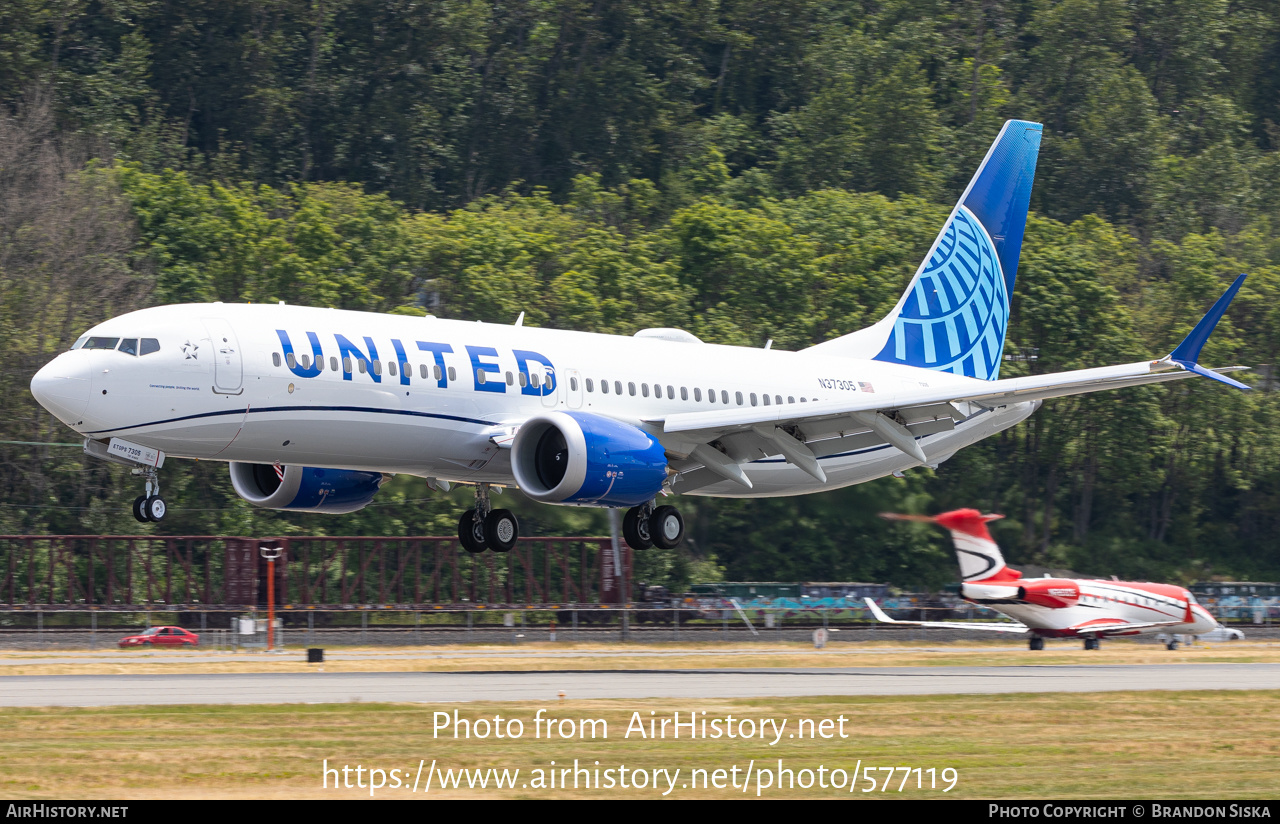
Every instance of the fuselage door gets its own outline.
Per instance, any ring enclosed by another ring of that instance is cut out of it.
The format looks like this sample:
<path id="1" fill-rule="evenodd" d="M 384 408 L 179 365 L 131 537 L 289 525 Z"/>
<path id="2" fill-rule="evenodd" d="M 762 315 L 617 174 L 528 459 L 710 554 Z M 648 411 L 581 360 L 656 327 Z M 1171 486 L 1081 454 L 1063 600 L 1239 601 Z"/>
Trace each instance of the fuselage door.
<path id="1" fill-rule="evenodd" d="M 554 368 L 549 366 L 546 371 L 542 380 L 544 384 L 543 388 L 542 403 L 543 407 L 554 408 L 557 404 L 558 398 L 561 397 L 564 391 L 561 386 L 561 376 Z M 549 382 L 550 386 L 546 386 Z"/>
<path id="2" fill-rule="evenodd" d="M 243 363 L 236 336 L 230 324 L 223 319 L 213 318 L 204 318 L 203 322 L 210 336 L 214 363 L 214 392 L 228 394 L 240 394 L 243 390 Z"/>

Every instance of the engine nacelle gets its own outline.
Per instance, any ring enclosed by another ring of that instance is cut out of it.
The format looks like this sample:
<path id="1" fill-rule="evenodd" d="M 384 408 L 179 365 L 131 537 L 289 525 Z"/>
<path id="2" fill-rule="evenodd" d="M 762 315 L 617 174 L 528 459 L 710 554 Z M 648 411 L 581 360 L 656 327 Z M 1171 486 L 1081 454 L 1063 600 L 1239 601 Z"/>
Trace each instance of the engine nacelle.
<path id="1" fill-rule="evenodd" d="M 616 506 L 636 506 L 655 498 L 667 478 L 667 462 L 662 445 L 649 434 L 634 426 L 591 413 L 555 411 L 534 416 L 521 425 L 513 442 L 511 459 L 513 474 L 521 490 L 532 499 L 549 503 Z"/>
<path id="2" fill-rule="evenodd" d="M 1064 579 L 1055 579 L 1047 578 L 1043 579 L 1024 581 L 1021 586 L 1020 599 L 1028 603 L 1051 608 L 1059 608 L 1075 606 L 1080 596 L 1079 588 L 1075 581 Z"/>
<path id="3" fill-rule="evenodd" d="M 369 504 L 386 477 L 382 473 L 309 467 L 293 465 L 283 466 L 279 473 L 274 465 L 231 462 L 229 468 L 235 492 L 252 505 L 269 509 L 344 514 L 357 511 Z"/>
<path id="4" fill-rule="evenodd" d="M 961 595 L 968 600 L 978 603 L 1015 603 L 1021 601 L 1021 592 L 1022 588 L 1019 584 L 1004 582 L 992 584 L 965 582 L 961 584 Z"/>

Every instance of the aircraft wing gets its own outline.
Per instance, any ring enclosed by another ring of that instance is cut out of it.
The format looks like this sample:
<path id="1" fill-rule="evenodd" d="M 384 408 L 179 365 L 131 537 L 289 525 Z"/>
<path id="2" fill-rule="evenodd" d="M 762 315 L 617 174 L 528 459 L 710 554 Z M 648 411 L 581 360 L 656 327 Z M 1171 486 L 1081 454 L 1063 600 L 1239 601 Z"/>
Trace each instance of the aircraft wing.
<path id="1" fill-rule="evenodd" d="M 1180 619 L 1171 621 L 1157 622 L 1102 623 L 1077 625 L 1069 629 L 1082 636 L 1087 635 L 1106 635 L 1159 627 L 1175 626 L 1186 622 Z"/>
<path id="2" fill-rule="evenodd" d="M 1169 356 L 1153 361 L 989 381 L 974 379 L 958 386 L 913 389 L 882 393 L 858 392 L 851 397 L 798 404 L 743 407 L 675 414 L 645 419 L 670 453 L 679 459 L 672 466 L 681 475 L 672 482 L 672 491 L 685 492 L 730 479 L 748 488 L 753 486 L 740 465 L 779 454 L 821 482 L 827 480 L 818 459 L 829 454 L 888 443 L 926 465 L 929 461 L 916 439 L 952 429 L 958 423 L 994 408 L 1010 404 L 1203 376 L 1246 390 L 1251 388 L 1222 374 L 1247 368 L 1240 366 L 1207 369 L 1196 362 L 1201 348 L 1246 277 L 1241 275 Z"/>
<path id="3" fill-rule="evenodd" d="M 875 618 L 880 622 L 900 625 L 990 631 L 1020 633 L 1025 633 L 1029 629 L 1026 625 L 1016 622 L 988 622 L 984 623 L 952 622 L 904 621 L 891 618 L 870 598 L 863 598 Z"/>

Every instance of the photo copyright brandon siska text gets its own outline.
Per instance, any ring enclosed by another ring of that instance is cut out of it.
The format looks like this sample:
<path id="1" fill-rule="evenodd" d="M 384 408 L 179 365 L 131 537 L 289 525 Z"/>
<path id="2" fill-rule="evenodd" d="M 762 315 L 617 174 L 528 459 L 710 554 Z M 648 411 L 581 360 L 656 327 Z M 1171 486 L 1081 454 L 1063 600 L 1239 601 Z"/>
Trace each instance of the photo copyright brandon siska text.
<path id="1" fill-rule="evenodd" d="M 539 756 L 535 762 L 475 765 L 475 751 L 465 754 L 466 767 L 428 756 L 407 765 L 339 762 L 324 759 L 321 766 L 323 790 L 363 790 L 372 797 L 381 792 L 418 794 L 462 790 L 585 791 L 632 789 L 668 796 L 685 791 L 721 791 L 758 796 L 794 790 L 834 793 L 947 793 L 959 784 L 959 773 L 952 767 L 873 763 L 842 755 L 825 764 L 812 757 L 758 757 L 786 742 L 838 741 L 854 737 L 847 717 L 756 717 L 700 711 L 682 712 L 633 711 L 624 719 L 573 716 L 541 709 L 529 716 L 493 714 L 469 719 L 457 710 L 432 713 L 432 739 L 443 742 L 528 742 L 534 745 L 565 742 L 618 743 L 618 759 L 599 758 L 597 745 L 591 758 Z M 680 743 L 716 741 L 746 748 L 741 759 L 720 760 L 708 755 L 708 764 L 689 766 Z M 654 766 L 655 755 L 668 755 L 683 766 Z M 646 766 L 625 763 L 627 755 L 642 756 Z"/>

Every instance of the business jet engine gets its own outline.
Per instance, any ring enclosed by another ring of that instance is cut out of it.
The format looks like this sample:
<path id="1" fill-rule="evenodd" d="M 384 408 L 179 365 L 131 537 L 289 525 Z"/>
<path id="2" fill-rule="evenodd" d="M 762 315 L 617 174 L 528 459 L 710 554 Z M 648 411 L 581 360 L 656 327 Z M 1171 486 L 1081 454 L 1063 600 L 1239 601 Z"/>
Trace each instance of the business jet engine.
<path id="1" fill-rule="evenodd" d="M 667 462 L 662 445 L 652 436 L 635 426 L 590 413 L 556 411 L 534 416 L 521 425 L 513 442 L 511 459 L 514 477 L 521 490 L 535 500 L 555 504 L 627 507 L 643 505 L 658 495 L 667 477 Z"/>
<path id="2" fill-rule="evenodd" d="M 357 511 L 369 504 L 383 482 L 388 476 L 375 472 L 330 469 L 292 465 L 282 466 L 231 462 L 229 468 L 235 492 L 254 506 L 279 510 L 345 514 Z"/>

